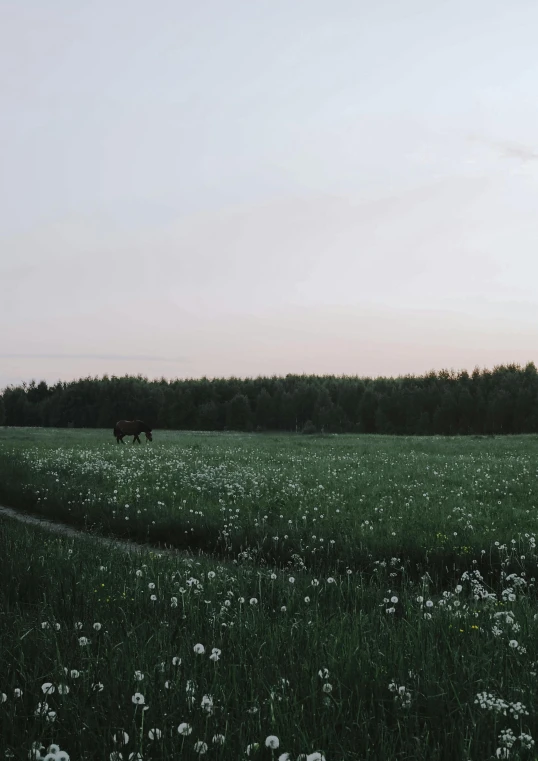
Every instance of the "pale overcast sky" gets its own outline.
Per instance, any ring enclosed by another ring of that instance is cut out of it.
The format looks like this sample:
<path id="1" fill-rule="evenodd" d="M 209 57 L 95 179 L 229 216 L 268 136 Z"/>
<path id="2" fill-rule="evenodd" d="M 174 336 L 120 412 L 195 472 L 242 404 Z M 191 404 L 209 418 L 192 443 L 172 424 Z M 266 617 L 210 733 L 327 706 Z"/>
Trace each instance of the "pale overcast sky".
<path id="1" fill-rule="evenodd" d="M 538 360 L 538 2 L 531 0 L 164 0 L 150 3 L 139 0 L 0 0 L 0 387 L 32 378 L 52 381 L 106 373 L 174 377 L 310 373 L 393 375 Z"/>

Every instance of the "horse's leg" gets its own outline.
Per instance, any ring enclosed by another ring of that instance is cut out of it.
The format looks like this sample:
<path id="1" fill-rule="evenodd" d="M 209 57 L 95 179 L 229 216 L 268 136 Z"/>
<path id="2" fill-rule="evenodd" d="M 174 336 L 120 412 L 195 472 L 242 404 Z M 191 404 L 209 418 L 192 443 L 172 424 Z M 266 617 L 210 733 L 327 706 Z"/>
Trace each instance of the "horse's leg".
<path id="1" fill-rule="evenodd" d="M 135 434 L 134 436 L 133 443 L 138 442 L 139 444 L 141 443 L 139 438 L 138 434 Z"/>
<path id="2" fill-rule="evenodd" d="M 124 439 L 123 441 L 124 437 L 125 434 L 121 434 L 119 438 L 119 442 L 120 440 L 122 444 L 125 444 Z"/>

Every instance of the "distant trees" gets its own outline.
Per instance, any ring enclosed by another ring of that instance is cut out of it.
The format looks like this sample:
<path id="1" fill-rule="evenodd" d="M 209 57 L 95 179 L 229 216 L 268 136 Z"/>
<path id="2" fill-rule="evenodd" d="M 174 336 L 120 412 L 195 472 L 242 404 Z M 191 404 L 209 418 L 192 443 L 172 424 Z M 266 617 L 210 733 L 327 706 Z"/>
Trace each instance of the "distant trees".
<path id="1" fill-rule="evenodd" d="M 257 397 L 255 408 L 255 419 L 256 427 L 260 430 L 274 430 L 277 426 L 277 418 L 276 414 L 277 406 L 277 402 L 264 386 L 262 387 L 260 392 Z"/>
<path id="2" fill-rule="evenodd" d="M 155 428 L 207 430 L 338 432 L 358 432 L 402 435 L 520 433 L 538 431 L 538 371 L 532 362 L 523 368 L 517 365 L 498 366 L 491 370 L 455 373 L 445 370 L 418 377 L 376 378 L 292 375 L 251 379 L 149 380 L 141 376 L 90 378 L 48 386 L 44 381 L 7 387 L 0 396 L 0 424 L 15 426 L 31 425 L 65 427 L 72 421 L 76 427 L 111 427 L 120 418 L 142 418 Z"/>
<path id="3" fill-rule="evenodd" d="M 244 394 L 238 393 L 227 403 L 227 413 L 226 418 L 227 428 L 232 430 L 247 431 L 252 430 L 253 425 L 252 414 L 248 397 Z"/>

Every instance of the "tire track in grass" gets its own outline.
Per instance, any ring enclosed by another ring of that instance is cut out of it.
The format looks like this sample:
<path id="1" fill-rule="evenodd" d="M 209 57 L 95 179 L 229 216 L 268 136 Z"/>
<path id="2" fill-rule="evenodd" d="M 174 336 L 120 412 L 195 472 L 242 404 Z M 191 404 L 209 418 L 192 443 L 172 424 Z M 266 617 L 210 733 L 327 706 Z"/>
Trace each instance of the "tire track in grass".
<path id="1" fill-rule="evenodd" d="M 103 536 L 74 528 L 67 524 L 34 515 L 2 505 L 0 505 L 0 517 L 6 517 L 30 525 L 39 527 L 45 530 L 65 537 L 77 539 L 92 540 L 103 546 L 115 548 L 127 552 L 143 553 L 153 551 L 157 554 L 178 557 L 195 557 L 200 556 L 211 557 L 201 552 L 196 555 L 185 550 L 158 547 L 154 545 L 119 539 Z"/>

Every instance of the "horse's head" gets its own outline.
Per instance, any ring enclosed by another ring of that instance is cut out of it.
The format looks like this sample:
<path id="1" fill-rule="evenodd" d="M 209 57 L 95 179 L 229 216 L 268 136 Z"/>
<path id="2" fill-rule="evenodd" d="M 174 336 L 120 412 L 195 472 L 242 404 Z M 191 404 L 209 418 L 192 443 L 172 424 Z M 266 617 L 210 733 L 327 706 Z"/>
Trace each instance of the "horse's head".
<path id="1" fill-rule="evenodd" d="M 151 442 L 152 440 L 152 432 L 150 431 L 146 431 L 148 432 L 145 432 L 146 439 Z"/>

